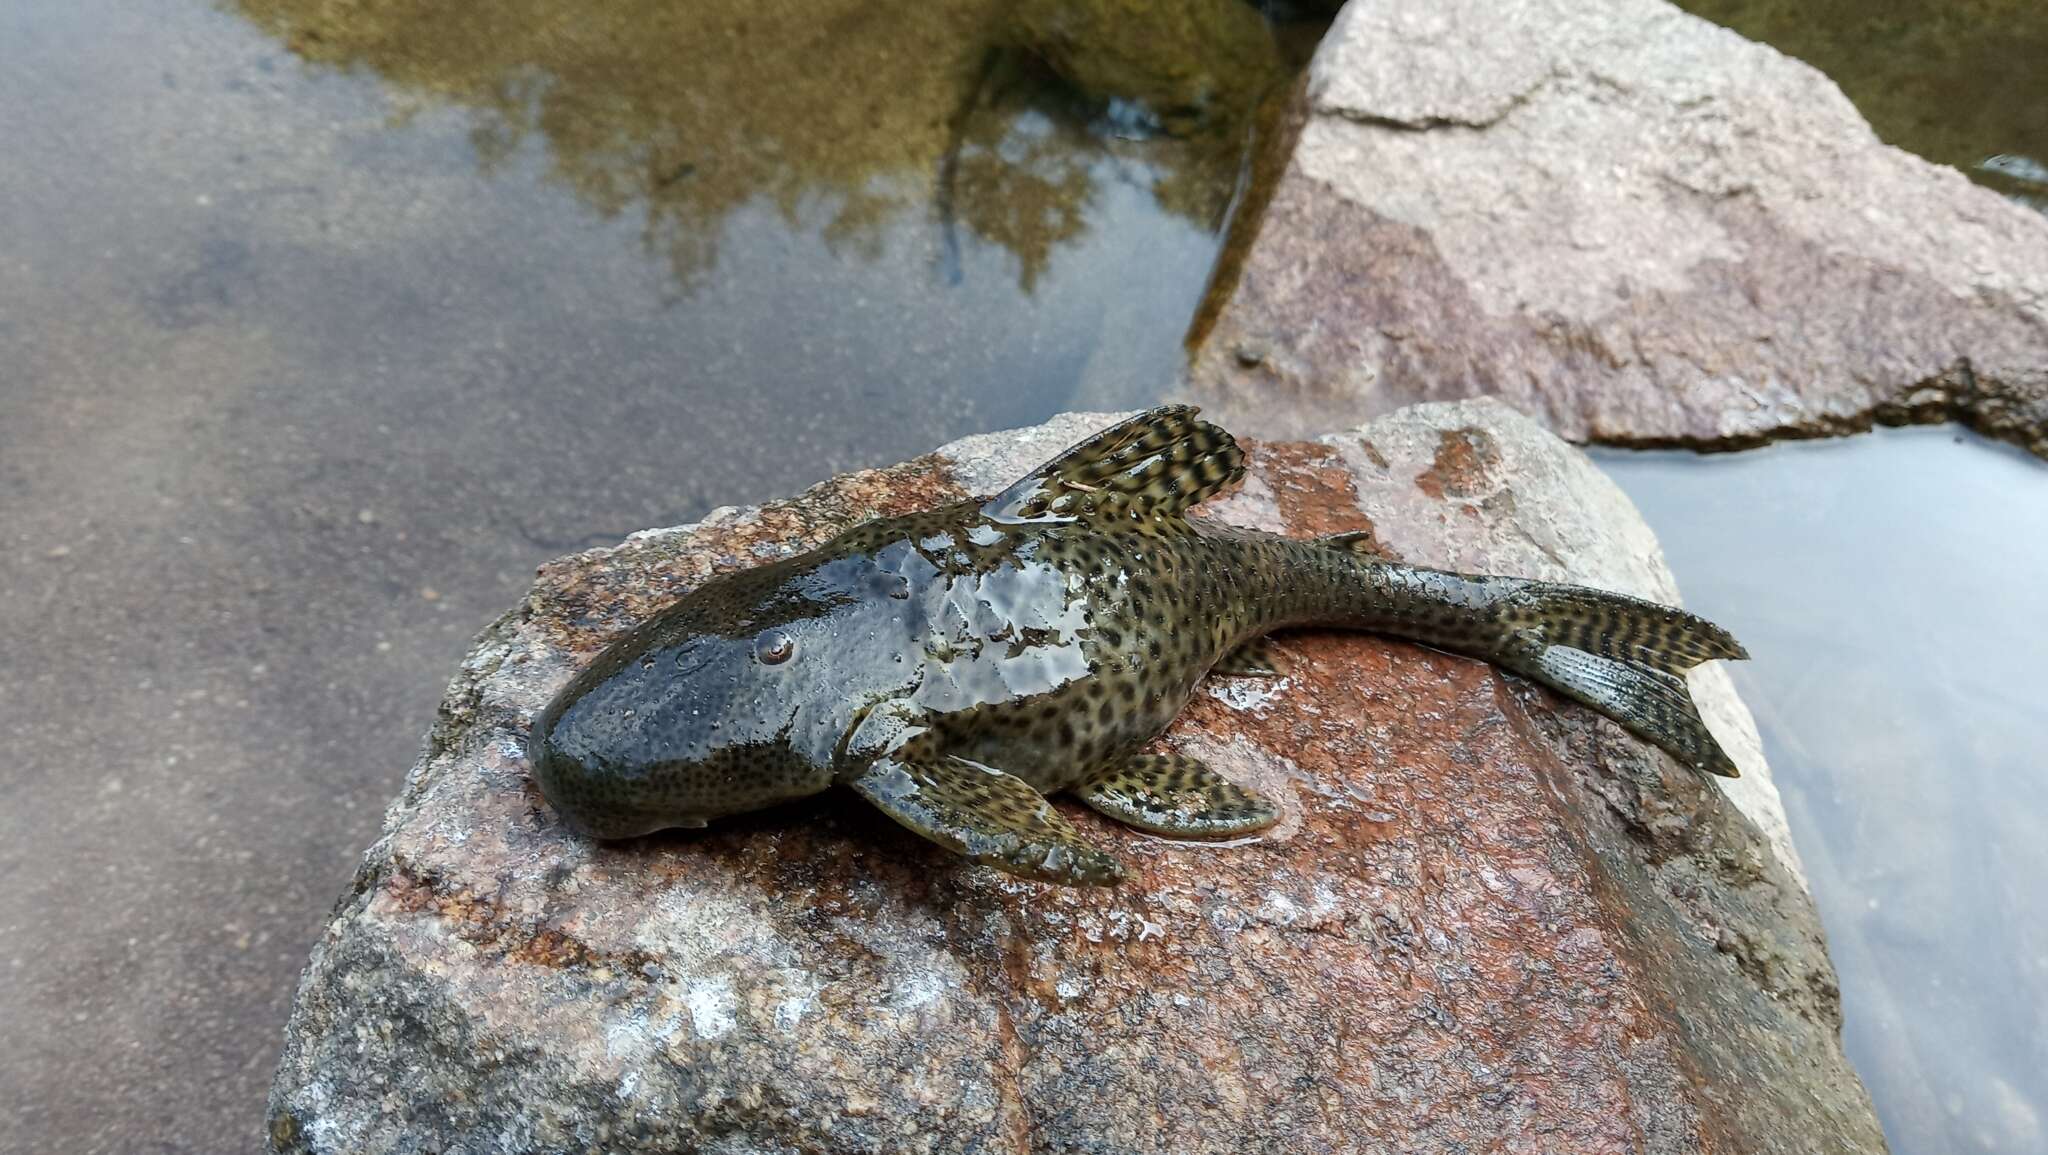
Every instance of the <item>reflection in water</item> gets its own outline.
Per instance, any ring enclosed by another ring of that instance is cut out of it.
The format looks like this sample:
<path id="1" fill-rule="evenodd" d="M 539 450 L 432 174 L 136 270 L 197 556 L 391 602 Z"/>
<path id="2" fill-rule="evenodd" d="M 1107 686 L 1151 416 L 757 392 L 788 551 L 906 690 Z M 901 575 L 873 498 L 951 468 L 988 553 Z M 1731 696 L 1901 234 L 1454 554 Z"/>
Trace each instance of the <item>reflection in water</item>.
<path id="1" fill-rule="evenodd" d="M 2024 178 L 2048 162 L 2048 7 L 2039 0 L 1677 0 L 1680 6 L 1815 65 L 1837 83 L 1887 142 L 1958 168 L 1979 181 L 2042 207 L 2048 207 L 2048 185 Z"/>
<path id="2" fill-rule="evenodd" d="M 0 1149 L 250 1150 L 288 1001 L 325 907 L 370 839 L 471 632 L 519 596 L 545 558 L 918 453 L 967 433 L 1034 423 L 1063 408 L 1138 408 L 1185 363 L 1180 339 L 1218 245 L 1212 221 L 1232 189 L 1246 114 L 1275 67 L 1271 36 L 1243 0 L 1120 1 L 1121 37 L 1080 4 L 993 0 L 716 4 L 709 0 L 8 0 L 0 8 L 0 600 L 0 797 L 0 928 L 31 928 L 11 967 L 0 951 Z"/>
<path id="3" fill-rule="evenodd" d="M 324 0 L 235 0 L 235 7 L 307 60 L 349 70 L 368 69 L 419 102 L 451 102 L 473 111 L 476 148 L 488 165 L 505 161 L 530 139 L 544 140 L 557 178 L 606 215 L 643 212 L 645 237 L 689 287 L 714 267 L 722 221 L 749 201 L 769 202 L 792 224 L 822 219 L 824 235 L 841 249 L 874 250 L 889 219 L 931 205 L 936 227 L 967 230 L 1012 252 L 1026 288 L 1036 283 L 1054 249 L 1081 236 L 1108 157 L 1142 168 L 1161 206 L 1209 230 L 1220 223 L 1253 109 L 1284 71 L 1271 30 L 1243 0 L 1109 4 L 1106 0 L 827 0 L 679 4 L 661 0 L 589 5 L 557 0 L 452 5 L 435 0 L 335 3 Z"/>
<path id="4" fill-rule="evenodd" d="M 1731 669 L 1758 720 L 1825 923 L 1843 988 L 1848 1050 L 1869 1088 L 1895 1151 L 2048 1151 L 2048 885 L 2048 674 L 2048 465 L 1946 429 L 1913 429 L 1715 457 L 1597 451 L 1599 462 L 1634 498 L 1658 532 L 1692 609 L 1731 625 L 1756 659 Z"/>

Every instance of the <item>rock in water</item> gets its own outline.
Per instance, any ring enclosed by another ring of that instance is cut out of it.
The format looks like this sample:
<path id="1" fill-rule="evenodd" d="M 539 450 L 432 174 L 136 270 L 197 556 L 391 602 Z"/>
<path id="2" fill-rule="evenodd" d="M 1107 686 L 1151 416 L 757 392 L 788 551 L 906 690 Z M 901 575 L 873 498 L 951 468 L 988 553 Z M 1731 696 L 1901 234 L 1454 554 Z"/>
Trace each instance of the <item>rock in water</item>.
<path id="1" fill-rule="evenodd" d="M 1196 330 L 1193 398 L 1238 433 L 1291 437 L 1423 400 L 1499 394 L 1571 440 L 1725 447 L 1902 422 L 1955 419 L 2048 456 L 2048 217 L 1881 142 L 1833 83 L 1812 68 L 1657 0 L 1353 0 L 1323 42 L 1285 130 L 1273 133 Z"/>
<path id="2" fill-rule="evenodd" d="M 1863 1090 L 1841 1054 L 1835 982 L 1746 713 L 1719 672 L 1694 675 L 1706 714 L 1746 772 L 1739 802 L 1603 720 L 1479 663 L 1361 634 L 1303 633 L 1287 638 L 1288 678 L 1213 680 L 1165 741 L 1281 801 L 1286 816 L 1270 834 L 1223 847 L 1149 838 L 1063 801 L 1067 814 L 1132 868 L 1117 889 L 1055 889 L 966 864 L 836 794 L 712 827 L 601 847 L 568 835 L 528 781 L 521 742 L 532 714 L 606 641 L 709 575 L 818 542 L 852 521 L 997 487 L 1111 418 L 1073 414 L 1031 431 L 971 439 L 902 466 L 836 478 L 801 496 L 550 563 L 526 603 L 488 628 L 461 669 L 424 753 L 313 955 L 296 1003 L 271 1102 L 272 1141 L 292 1152 L 1022 1152 L 1880 1151 L 1883 1145 Z M 1471 402 L 1418 407 L 1316 443 L 1252 445 L 1252 479 L 1209 515 L 1299 534 L 1371 529 L 1389 552 L 1415 562 L 1573 580 L 1676 600 L 1653 538 L 1619 492 L 1580 455 L 1502 405 Z"/>

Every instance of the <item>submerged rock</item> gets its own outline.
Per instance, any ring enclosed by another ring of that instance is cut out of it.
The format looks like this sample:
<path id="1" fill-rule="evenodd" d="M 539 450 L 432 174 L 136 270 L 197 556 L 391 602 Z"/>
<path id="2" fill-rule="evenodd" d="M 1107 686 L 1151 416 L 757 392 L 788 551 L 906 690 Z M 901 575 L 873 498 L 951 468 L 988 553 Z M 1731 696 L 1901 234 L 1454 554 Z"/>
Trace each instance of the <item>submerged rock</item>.
<path id="1" fill-rule="evenodd" d="M 1892 423 L 1955 419 L 2048 456 L 2048 217 L 1881 142 L 1832 82 L 1812 68 L 1657 0 L 1546 0 L 1505 6 L 1480 0 L 1353 0 L 1324 39 L 1286 131 L 1270 134 L 1261 171 L 1194 334 L 1194 398 L 1249 432 L 1286 437 L 1429 399 L 1498 394 L 1572 440 L 1729 447 L 1780 437 L 1832 434 Z"/>
<path id="2" fill-rule="evenodd" d="M 522 741 L 532 715 L 606 641 L 709 575 L 816 543 L 850 522 L 997 487 L 1109 420 L 1073 414 L 1035 430 L 971 439 L 902 466 L 839 477 L 800 496 L 549 563 L 526 603 L 488 628 L 460 670 L 424 752 L 313 955 L 297 999 L 270 1106 L 275 1147 L 292 1152 L 1552 1151 L 1877 1151 L 1883 1146 L 1862 1089 L 1841 1055 L 1835 983 L 1749 720 L 1721 672 L 1701 671 L 1697 695 L 1746 776 L 1740 803 L 1603 720 L 1478 663 L 1366 635 L 1304 632 L 1284 639 L 1296 668 L 1284 681 L 1213 680 L 1164 740 L 1281 801 L 1286 817 L 1266 835 L 1219 847 L 1152 838 L 1062 802 L 1069 816 L 1132 868 L 1118 889 L 1055 889 L 963 864 L 841 793 L 693 832 L 600 847 L 567 834 L 528 781 Z M 1298 534 L 1364 529 L 1408 561 L 1581 580 L 1663 599 L 1676 596 L 1652 536 L 1616 488 L 1580 455 L 1502 405 L 1476 402 L 1416 408 L 1317 443 L 1253 445 L 1251 480 L 1208 515 Z"/>

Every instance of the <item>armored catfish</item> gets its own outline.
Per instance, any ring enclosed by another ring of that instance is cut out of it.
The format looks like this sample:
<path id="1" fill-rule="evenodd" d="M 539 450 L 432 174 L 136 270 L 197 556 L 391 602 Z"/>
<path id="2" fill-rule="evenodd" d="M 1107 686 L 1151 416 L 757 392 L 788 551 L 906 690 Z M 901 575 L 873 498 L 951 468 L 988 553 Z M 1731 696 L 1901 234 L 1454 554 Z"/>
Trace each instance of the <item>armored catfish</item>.
<path id="1" fill-rule="evenodd" d="M 1209 672 L 1279 673 L 1264 636 L 1279 628 L 1317 625 L 1373 630 L 1491 661 L 1592 707 L 1696 769 L 1732 776 L 1738 772 L 1699 717 L 1682 674 L 1700 661 L 1747 656 L 1725 630 L 1678 609 L 1592 588 L 1398 565 L 1375 555 L 1363 534 L 1297 540 L 1185 518 L 1190 507 L 1242 479 L 1244 455 L 1228 433 L 1178 405 L 1137 415 L 1076 446 L 995 496 L 859 525 L 813 551 L 707 582 L 610 646 L 536 717 L 528 752 L 541 793 L 572 826 L 604 840 L 693 825 L 844 785 L 906 827 L 967 858 L 1030 878 L 1073 884 L 1113 884 L 1122 868 L 1050 807 L 1046 796 L 1067 790 L 1098 812 L 1144 830 L 1183 836 L 1240 836 L 1275 822 L 1275 806 L 1189 757 L 1144 752 Z"/>

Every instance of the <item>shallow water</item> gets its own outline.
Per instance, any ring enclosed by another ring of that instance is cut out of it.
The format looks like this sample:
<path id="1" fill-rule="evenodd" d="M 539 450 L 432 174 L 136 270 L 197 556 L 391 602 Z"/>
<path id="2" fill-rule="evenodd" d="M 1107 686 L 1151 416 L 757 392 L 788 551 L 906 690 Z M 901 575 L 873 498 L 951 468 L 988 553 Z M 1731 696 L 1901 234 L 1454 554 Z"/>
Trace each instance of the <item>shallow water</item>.
<path id="1" fill-rule="evenodd" d="M 1136 45 L 1088 26 L 1084 5 L 979 2 L 342 4 L 272 0 L 13 0 L 0 6 L 0 740 L 0 1152 L 253 1151 L 295 975 L 406 768 L 470 634 L 521 596 L 536 564 L 556 554 L 918 453 L 962 434 L 1034 422 L 1065 407 L 1138 407 L 1178 372 L 1181 334 L 1208 272 L 1254 102 L 1288 65 L 1271 30 L 1237 0 L 1179 5 Z"/>
<path id="2" fill-rule="evenodd" d="M 551 556 L 1065 409 L 1142 406 L 1170 386 L 1259 96 L 1286 79 L 1313 27 L 1268 28 L 1240 0 L 1158 3 L 1141 36 L 1096 15 L 1129 5 L 1000 0 L 737 4 L 251 0 L 15 0 L 0 6 L 0 738 L 0 1024 L 0 1151 L 252 1151 L 294 976 L 406 767 L 465 641 Z M 2029 621 L 1921 585 L 1899 591 L 1922 625 L 1902 652 L 1881 619 L 1852 615 L 1806 639 L 1759 619 L 1754 677 L 1823 670 L 1798 686 L 1747 685 L 1768 730 L 1851 992 L 1850 1037 L 1896 1136 L 2024 1136 L 2023 1099 L 2038 1110 L 2041 1024 L 2038 890 L 2039 774 L 2027 779 Z M 2041 10 L 2013 3 L 1924 13 L 1896 37 L 1849 40 L 1841 58 L 1875 79 L 1843 82 L 1893 140 L 1957 163 L 2042 157 L 2043 72 L 2016 67 Z M 1843 562 L 1873 542 L 1876 483 L 1836 484 L 1822 445 L 1679 466 L 1661 491 L 1654 457 L 1618 465 L 1651 508 L 1725 476 L 1735 519 L 1742 471 L 1811 461 L 1771 484 L 1801 511 L 1837 493 Z M 1959 498 L 1908 505 L 1894 538 L 1979 527 L 1934 557 L 2004 557 L 2026 511 L 1983 517 Z M 1718 613 L 1711 561 L 1750 542 L 1693 535 L 1705 515 L 1660 527 L 1695 604 Z M 1895 77 L 1926 71 L 1977 86 L 1921 97 L 1969 132 L 1918 138 L 1886 110 Z M 1840 770 L 1910 750 L 1951 782 L 1839 790 Z M 1769 35 L 1827 68 L 1829 39 L 1789 42 L 1823 24 L 1805 6 Z M 1917 562 L 1835 588 L 1911 573 L 1931 584 L 1984 569 Z M 2034 493 L 2024 471 L 1987 479 L 1979 505 Z M 2003 596 L 2038 588 L 2039 558 L 2007 563 Z M 1737 624 L 1791 602 L 1758 594 L 1728 608 Z M 1963 54 L 1913 46 L 1930 22 Z M 1962 943 L 1975 971 L 1934 968 Z M 1941 648 L 1978 635 L 2007 638 L 2005 647 Z M 1936 691 L 1895 682 L 1941 669 Z M 1812 644 L 1773 664 L 1764 646 Z"/>
<path id="3" fill-rule="evenodd" d="M 2048 5 L 2038 0 L 1676 0 L 1679 6 L 1808 62 L 1833 78 L 1886 142 L 1959 169 L 1983 183 L 2048 211 Z"/>
<path id="4" fill-rule="evenodd" d="M 1754 657 L 1730 668 L 1754 713 L 1826 926 L 1843 990 L 1848 1051 L 1868 1086 L 1895 1152 L 2048 1151 L 2048 819 L 2048 463 L 1946 428 L 1886 430 L 1844 441 L 1787 444 L 1729 456 L 1594 451 L 1656 528 L 1689 607 L 1733 629 Z"/>

